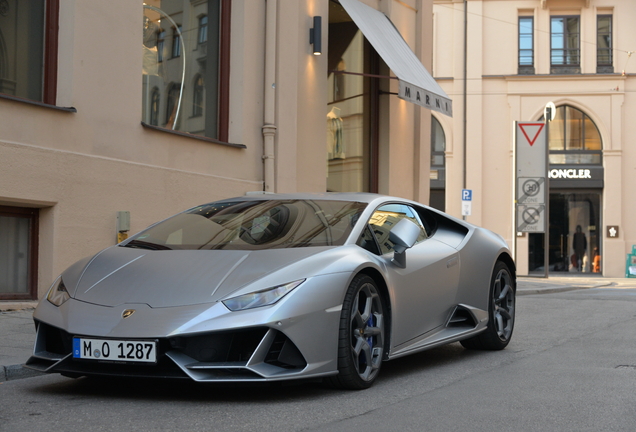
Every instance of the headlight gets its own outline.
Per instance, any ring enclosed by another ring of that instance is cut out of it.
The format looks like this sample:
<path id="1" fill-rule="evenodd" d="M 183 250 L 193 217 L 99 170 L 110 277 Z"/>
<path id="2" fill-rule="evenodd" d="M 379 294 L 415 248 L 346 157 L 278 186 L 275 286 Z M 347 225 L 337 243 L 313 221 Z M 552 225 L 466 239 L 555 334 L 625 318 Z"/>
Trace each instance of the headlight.
<path id="1" fill-rule="evenodd" d="M 60 275 L 56 280 L 51 287 L 47 296 L 47 300 L 53 304 L 58 307 L 71 298 Z"/>
<path id="2" fill-rule="evenodd" d="M 224 305 L 231 311 L 237 311 L 260 307 L 274 304 L 306 280 L 304 279 L 264 290 L 251 293 L 228 299 L 223 300 Z"/>

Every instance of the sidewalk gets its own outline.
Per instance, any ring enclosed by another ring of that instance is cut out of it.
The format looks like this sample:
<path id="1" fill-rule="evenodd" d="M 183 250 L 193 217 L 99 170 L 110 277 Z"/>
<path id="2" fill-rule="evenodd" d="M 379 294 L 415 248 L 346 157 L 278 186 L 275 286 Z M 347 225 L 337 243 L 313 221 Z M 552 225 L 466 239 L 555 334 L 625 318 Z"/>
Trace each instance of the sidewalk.
<path id="1" fill-rule="evenodd" d="M 22 364 L 31 356 L 35 337 L 35 331 L 32 316 L 36 302 L 0 302 L 0 382 L 40 375 L 42 375 L 38 372 L 23 368 Z M 636 279 L 592 277 L 563 277 L 541 278 L 519 277 L 517 281 L 517 296 L 540 294 L 548 294 L 573 290 L 608 287 L 627 288 L 636 288 Z"/>

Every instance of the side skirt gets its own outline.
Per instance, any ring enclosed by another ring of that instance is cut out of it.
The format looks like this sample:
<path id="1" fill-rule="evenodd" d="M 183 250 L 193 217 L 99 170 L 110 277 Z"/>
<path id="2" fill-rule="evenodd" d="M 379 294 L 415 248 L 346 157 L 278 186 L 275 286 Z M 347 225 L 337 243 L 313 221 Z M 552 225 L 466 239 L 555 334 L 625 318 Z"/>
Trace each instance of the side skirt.
<path id="1" fill-rule="evenodd" d="M 435 331 L 426 334 L 413 340 L 406 344 L 401 345 L 398 349 L 392 349 L 388 356 L 387 361 L 393 359 L 417 352 L 422 351 L 455 342 L 474 336 L 486 330 L 488 319 L 488 311 L 472 307 L 467 305 L 458 304 L 450 315 L 444 326 Z"/>

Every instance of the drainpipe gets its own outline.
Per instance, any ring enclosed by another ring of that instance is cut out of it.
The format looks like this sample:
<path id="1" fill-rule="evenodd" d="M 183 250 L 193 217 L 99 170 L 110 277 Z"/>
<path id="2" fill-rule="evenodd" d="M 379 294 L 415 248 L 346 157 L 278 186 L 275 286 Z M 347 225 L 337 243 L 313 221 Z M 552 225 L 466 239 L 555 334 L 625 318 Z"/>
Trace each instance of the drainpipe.
<path id="1" fill-rule="evenodd" d="M 463 75 L 464 73 L 463 93 L 463 189 L 467 188 L 467 112 L 467 73 L 468 69 L 467 62 L 467 46 L 468 42 L 467 27 L 467 20 L 468 16 L 467 11 L 467 0 L 464 0 L 464 66 Z"/>
<path id="2" fill-rule="evenodd" d="M 276 102 L 276 53 L 277 7 L 277 0 L 266 0 L 265 55 L 265 73 L 264 82 L 265 86 L 264 103 L 264 124 L 262 128 L 263 138 L 263 175 L 264 181 L 263 190 L 266 192 L 275 192 L 275 150 L 276 120 L 275 116 Z"/>

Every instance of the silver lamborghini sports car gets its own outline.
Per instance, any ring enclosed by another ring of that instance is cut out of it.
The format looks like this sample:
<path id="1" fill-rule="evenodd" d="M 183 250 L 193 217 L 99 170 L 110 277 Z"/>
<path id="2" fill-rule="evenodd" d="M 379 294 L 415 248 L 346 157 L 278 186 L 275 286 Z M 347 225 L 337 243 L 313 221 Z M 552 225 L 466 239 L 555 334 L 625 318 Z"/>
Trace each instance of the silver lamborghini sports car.
<path id="1" fill-rule="evenodd" d="M 368 388 L 378 376 L 382 362 L 458 340 L 467 349 L 501 350 L 510 342 L 515 318 L 515 264 L 502 237 L 417 203 L 389 196 L 350 193 L 346 194 L 248 195 L 198 206 L 156 224 L 122 242 L 78 262 L 60 274 L 34 313 L 37 335 L 33 354 L 26 365 L 37 370 L 71 376 L 117 376 L 186 378 L 203 382 L 258 382 L 321 378 L 332 386 L 353 389 Z"/>

